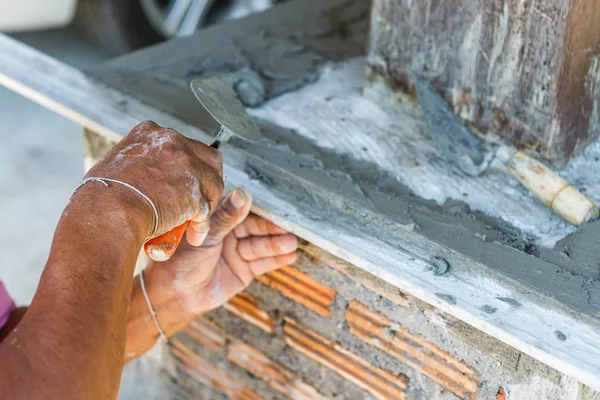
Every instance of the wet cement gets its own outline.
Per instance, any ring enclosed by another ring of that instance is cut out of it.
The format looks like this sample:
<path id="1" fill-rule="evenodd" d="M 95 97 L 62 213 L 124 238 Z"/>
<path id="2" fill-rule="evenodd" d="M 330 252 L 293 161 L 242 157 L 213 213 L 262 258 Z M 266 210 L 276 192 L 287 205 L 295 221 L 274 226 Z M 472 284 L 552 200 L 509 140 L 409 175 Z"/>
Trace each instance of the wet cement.
<path id="1" fill-rule="evenodd" d="M 253 107 L 260 105 L 269 99 L 317 80 L 323 67 L 328 63 L 364 54 L 368 25 L 370 1 L 362 0 L 309 0 L 305 1 L 291 1 L 262 13 L 220 24 L 201 31 L 194 36 L 172 40 L 110 61 L 86 70 L 89 75 L 138 98 L 149 104 L 169 112 L 201 128 L 207 128 L 206 119 L 189 89 L 189 82 L 196 78 L 217 76 L 231 84 L 244 104 Z"/>
<path id="2" fill-rule="evenodd" d="M 248 159 L 244 167 L 249 176 L 287 195 L 313 219 L 326 219 L 351 229 L 359 229 L 392 245 L 401 247 L 409 234 L 416 234 L 443 245 L 485 265 L 575 310 L 597 318 L 600 311 L 600 283 L 597 279 L 598 261 L 597 245 L 600 239 L 600 221 L 590 222 L 560 242 L 552 249 L 538 247 L 524 239 L 519 230 L 506 222 L 469 209 L 467 204 L 458 200 L 451 200 L 442 205 L 417 197 L 406 187 L 376 165 L 320 148 L 316 144 L 285 129 L 259 121 L 260 129 L 268 138 L 257 145 L 237 144 L 261 160 Z M 452 261 L 440 254 L 450 264 L 447 273 L 452 273 Z M 589 277 L 579 271 L 590 270 Z"/>
<path id="3" fill-rule="evenodd" d="M 447 275 L 460 268 L 478 276 L 504 280 L 517 286 L 519 292 L 539 295 L 597 320 L 600 309 L 599 254 L 596 247 L 600 242 L 600 220 L 588 223 L 549 250 L 523 238 L 519 230 L 506 222 L 469 209 L 466 203 L 453 199 L 442 205 L 418 197 L 391 175 L 372 163 L 325 149 L 290 130 L 259 121 L 265 138 L 259 145 L 231 144 L 244 151 L 229 150 L 232 164 L 298 207 L 299 211 L 315 220 L 329 220 L 332 225 L 349 232 L 357 230 L 408 252 L 416 246 L 422 250 L 420 258 L 440 257 L 448 261 Z M 218 75 L 230 82 L 247 105 L 256 106 L 271 98 L 316 80 L 327 63 L 342 60 L 362 53 L 366 33 L 369 2 L 360 0 L 311 1 L 292 2 L 264 13 L 204 30 L 190 38 L 180 39 L 137 52 L 90 70 L 91 75 L 104 82 L 210 132 L 216 130 L 202 113 L 187 86 L 189 80 L 201 76 Z M 425 255 L 428 248 L 439 248 L 429 243 L 441 244 L 447 249 L 441 253 Z M 464 263 L 464 257 L 473 262 Z"/>

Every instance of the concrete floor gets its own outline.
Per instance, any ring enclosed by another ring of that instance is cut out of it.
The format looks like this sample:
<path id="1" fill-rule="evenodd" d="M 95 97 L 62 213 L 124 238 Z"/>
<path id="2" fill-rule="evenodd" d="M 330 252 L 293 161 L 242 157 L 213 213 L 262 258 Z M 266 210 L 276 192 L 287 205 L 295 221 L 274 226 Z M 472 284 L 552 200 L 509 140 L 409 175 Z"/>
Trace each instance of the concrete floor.
<path id="1" fill-rule="evenodd" d="M 83 175 L 83 147 L 81 127 L 0 86 L 0 225 L 4 228 L 0 234 L 0 277 L 18 305 L 27 305 L 31 301 L 47 257 L 56 223 L 72 191 Z M 108 57 L 104 52 L 87 41 L 73 28 L 59 30 L 15 35 L 17 38 L 63 61 L 79 68 L 100 62 Z M 126 366 L 119 399 L 157 398 L 166 399 L 165 389 L 157 377 L 157 366 L 159 362 L 159 352 L 156 348 L 150 355 Z"/>

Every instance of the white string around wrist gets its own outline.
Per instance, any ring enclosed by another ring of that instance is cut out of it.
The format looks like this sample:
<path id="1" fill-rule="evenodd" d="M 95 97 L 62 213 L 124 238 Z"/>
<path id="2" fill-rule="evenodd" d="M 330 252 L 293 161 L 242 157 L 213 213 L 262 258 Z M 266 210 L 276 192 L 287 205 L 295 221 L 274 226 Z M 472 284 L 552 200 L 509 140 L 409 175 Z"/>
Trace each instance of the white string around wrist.
<path id="1" fill-rule="evenodd" d="M 164 342 L 168 341 L 167 337 L 161 327 L 159 323 L 157 318 L 157 314 L 153 307 L 149 297 L 145 286 L 144 275 L 144 270 L 141 270 L 139 275 L 140 279 L 140 284 L 143 294 L 148 306 L 152 318 L 157 330 L 158 330 L 160 339 Z"/>
<path id="2" fill-rule="evenodd" d="M 158 228 L 159 218 L 158 212 L 156 207 L 150 198 L 138 189 L 131 185 L 125 182 L 119 180 L 107 178 L 97 177 L 88 177 L 79 183 L 79 184 L 74 190 L 70 198 L 71 199 L 80 188 L 86 184 L 90 182 L 99 182 L 108 187 L 108 182 L 116 183 L 124 186 L 132 190 L 138 194 L 146 200 L 151 206 L 153 210 L 154 214 L 154 227 L 152 235 L 148 239 L 155 237 L 157 233 Z"/>
<path id="3" fill-rule="evenodd" d="M 134 191 L 146 200 L 152 207 L 154 214 L 154 226 L 153 233 L 150 238 L 156 237 L 159 219 L 158 212 L 156 207 L 150 198 L 138 189 L 131 185 L 125 182 L 109 178 L 93 177 L 88 177 L 79 183 L 79 184 L 75 189 L 70 197 L 71 200 L 75 194 L 81 187 L 90 182 L 99 182 L 107 187 L 109 186 L 107 182 L 110 182 L 122 185 Z M 153 307 L 147 292 L 144 279 L 144 271 L 142 270 L 139 275 L 140 277 L 140 284 L 142 291 L 153 321 L 159 333 L 160 339 L 167 343 L 168 340 L 158 321 L 156 312 Z"/>

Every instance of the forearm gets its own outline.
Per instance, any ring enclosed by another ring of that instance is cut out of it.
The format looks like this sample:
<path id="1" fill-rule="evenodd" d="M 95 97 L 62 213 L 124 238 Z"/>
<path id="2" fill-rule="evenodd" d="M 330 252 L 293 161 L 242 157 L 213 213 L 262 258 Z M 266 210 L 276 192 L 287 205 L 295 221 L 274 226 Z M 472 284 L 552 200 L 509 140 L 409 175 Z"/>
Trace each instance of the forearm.
<path id="1" fill-rule="evenodd" d="M 146 291 L 156 313 L 156 317 L 161 328 L 168 338 L 191 323 L 199 314 L 189 311 L 180 298 L 180 293 L 174 288 L 170 290 L 164 288 L 163 282 L 171 282 L 172 278 L 164 266 L 152 263 L 144 273 Z M 125 358 L 126 363 L 140 356 L 152 348 L 159 338 L 159 332 L 152 319 L 148 305 L 142 291 L 139 275 L 134 279 L 130 304 L 129 317 L 127 323 L 127 334 Z"/>
<path id="2" fill-rule="evenodd" d="M 136 202 L 129 195 L 112 187 L 105 193 L 112 197 L 99 197 L 89 190 L 82 190 L 66 209 L 56 230 L 49 258 L 32 303 L 16 329 L 0 345 L 0 392 L 11 398 L 107 398 L 116 397 L 124 360 L 125 332 L 133 270 L 138 252 L 149 229 L 147 221 L 141 217 L 140 211 L 129 207 Z"/>

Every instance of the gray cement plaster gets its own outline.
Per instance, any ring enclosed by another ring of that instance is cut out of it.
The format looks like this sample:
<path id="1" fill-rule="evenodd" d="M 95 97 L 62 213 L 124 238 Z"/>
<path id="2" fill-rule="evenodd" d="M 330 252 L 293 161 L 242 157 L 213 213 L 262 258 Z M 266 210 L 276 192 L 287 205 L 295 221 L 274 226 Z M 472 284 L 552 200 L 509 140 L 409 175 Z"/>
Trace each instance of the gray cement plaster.
<path id="1" fill-rule="evenodd" d="M 600 310 L 600 282 L 573 271 L 583 266 L 596 267 L 595 258 L 578 257 L 579 265 L 564 254 L 562 242 L 557 249 L 538 248 L 523 240 L 518 230 L 502 221 L 471 210 L 465 202 L 449 201 L 442 205 L 415 196 L 410 190 L 376 165 L 320 148 L 313 142 L 284 129 L 259 121 L 262 132 L 268 137 L 257 145 L 236 144 L 248 152 L 257 156 L 261 161 L 248 160 L 244 168 L 251 177 L 284 193 L 298 203 L 315 219 L 328 219 L 349 229 L 360 229 L 392 245 L 400 247 L 406 236 L 415 233 L 485 264 L 506 277 L 526 284 L 534 290 L 595 318 Z M 594 252 L 594 247 L 586 247 L 597 239 L 596 226 L 600 225 L 600 221 L 596 221 L 565 239 L 571 249 L 582 245 L 589 252 Z M 310 182 L 311 186 L 302 185 L 300 181 Z"/>
<path id="2" fill-rule="evenodd" d="M 367 152 L 383 153 L 387 146 L 396 151 L 391 138 L 379 144 L 349 132 L 346 137 L 330 138 L 344 134 L 337 131 L 314 131 L 307 137 L 302 136 L 313 119 L 328 122 L 334 115 L 285 114 L 285 108 L 272 106 L 283 102 L 292 108 L 302 108 L 311 97 L 294 100 L 296 91 L 265 104 L 254 112 L 267 138 L 257 146 L 237 145 L 253 156 L 241 162 L 239 167 L 251 177 L 282 193 L 313 219 L 326 219 L 349 230 L 358 229 L 399 248 L 406 248 L 408 241 L 425 239 L 486 266 L 490 269 L 473 269 L 471 273 L 517 282 L 532 292 L 557 301 L 575 311 L 597 318 L 600 311 L 600 284 L 597 280 L 600 257 L 595 250 L 600 222 L 593 222 L 576 231 L 566 227 L 554 249 L 542 245 L 556 242 L 556 237 L 540 234 L 537 241 L 532 236 L 536 225 L 527 225 L 529 231 L 524 234 L 518 227 L 497 215 L 472 209 L 475 196 L 459 200 L 446 196 L 430 200 L 416 184 L 405 185 L 384 160 L 380 164 L 363 155 L 356 145 L 364 145 Z M 209 125 L 187 88 L 187 80 L 204 75 L 224 75 L 237 87 L 243 79 L 241 97 L 254 104 L 315 80 L 329 61 L 347 58 L 359 53 L 368 5 L 363 1 L 334 2 L 294 2 L 232 24 L 225 24 L 200 32 L 196 36 L 153 47 L 90 70 L 92 76 L 201 127 Z M 395 123 L 422 136 L 422 127 L 413 106 L 407 105 L 405 112 L 395 115 Z M 368 107 L 366 118 L 377 119 L 386 112 L 364 98 L 352 113 L 360 113 L 360 107 Z M 289 119 L 303 117 L 304 130 L 282 129 L 269 121 L 290 127 Z M 413 153 L 427 152 L 432 145 L 420 143 L 414 136 L 410 138 Z M 434 184 L 445 190 L 442 180 L 460 181 L 465 178 L 440 175 Z M 350 142 L 349 151 L 341 151 L 334 146 L 343 141 Z M 312 97 L 320 95 L 319 82 L 313 85 Z M 443 170 L 441 162 L 430 157 L 426 160 Z M 488 196 L 502 196 L 507 193 L 503 189 Z M 517 201 L 517 208 L 507 208 L 525 214 Z M 474 182 L 471 191 L 483 189 Z M 377 128 L 377 124 L 365 125 L 369 129 Z M 399 137 L 399 142 L 407 142 L 408 138 Z M 411 178 L 424 180 L 416 173 Z M 543 216 L 553 215 L 547 209 Z"/>
<path id="3" fill-rule="evenodd" d="M 198 116 L 199 107 L 189 92 L 188 83 L 195 78 L 217 75 L 232 85 L 246 106 L 257 106 L 269 99 L 317 80 L 324 64 L 364 54 L 367 31 L 370 2 L 363 0 L 335 0 L 331 1 L 307 0 L 287 3 L 265 12 L 235 21 L 220 24 L 202 31 L 192 37 L 174 40 L 115 59 L 105 64 L 87 69 L 90 75 L 125 92 L 144 96 L 144 100 L 149 104 L 162 107 L 166 105 L 173 114 L 184 117 L 187 121 L 199 124 L 205 123 L 204 118 Z"/>

